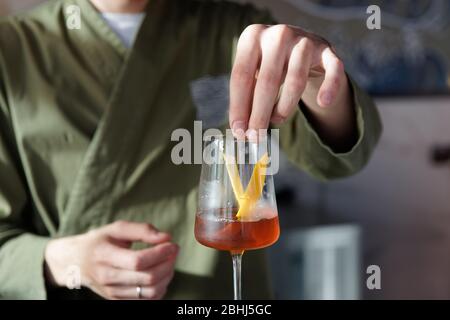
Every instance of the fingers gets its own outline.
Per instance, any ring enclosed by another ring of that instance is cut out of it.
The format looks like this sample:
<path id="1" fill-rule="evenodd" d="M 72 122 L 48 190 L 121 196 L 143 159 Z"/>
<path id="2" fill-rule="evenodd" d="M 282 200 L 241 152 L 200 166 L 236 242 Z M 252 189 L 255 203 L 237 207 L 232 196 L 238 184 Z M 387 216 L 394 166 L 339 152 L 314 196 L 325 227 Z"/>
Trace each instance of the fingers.
<path id="1" fill-rule="evenodd" d="M 340 88 L 342 84 L 343 79 L 345 79 L 345 74 L 344 67 L 342 62 L 333 52 L 329 47 L 328 47 L 323 50 L 322 55 L 322 65 L 325 70 L 325 77 L 323 82 L 319 90 L 317 101 L 318 105 L 322 107 L 327 107 L 333 104 L 337 98 L 339 93 Z"/>
<path id="2" fill-rule="evenodd" d="M 248 120 L 250 116 L 255 78 L 261 56 L 260 44 L 259 39 L 261 34 L 265 27 L 261 25 L 251 25 L 245 29 L 240 38 L 238 43 L 236 55 L 231 75 L 230 84 L 230 96 L 229 123 L 234 135 L 239 138 L 243 137 L 248 127 Z"/>
<path id="3" fill-rule="evenodd" d="M 157 300 L 162 299 L 167 291 L 167 287 L 172 279 L 174 274 L 170 274 L 162 279 L 156 285 L 150 286 L 141 286 L 141 292 L 140 297 L 138 296 L 137 285 L 129 286 L 109 286 L 104 288 L 104 294 L 107 298 L 112 299 L 136 299 Z"/>
<path id="4" fill-rule="evenodd" d="M 103 250 L 103 254 L 99 257 L 99 262 L 107 264 L 116 268 L 138 271 L 143 271 L 163 262 L 178 254 L 178 247 L 175 243 L 166 242 L 154 246 L 150 248 L 137 251 L 110 245 Z"/>
<path id="5" fill-rule="evenodd" d="M 278 124 L 285 122 L 295 111 L 298 107 L 299 102 L 305 89 L 308 80 L 309 70 L 311 66 L 314 49 L 314 44 L 309 38 L 303 38 L 294 46 L 289 59 L 288 68 L 280 98 L 272 114 L 271 122 Z"/>
<path id="6" fill-rule="evenodd" d="M 278 25 L 270 28 L 265 31 L 261 39 L 262 55 L 262 60 L 255 87 L 252 108 L 248 126 L 250 130 L 249 138 L 257 133 L 251 130 L 267 129 L 279 91 L 285 66 L 287 59 L 287 55 L 291 48 L 292 41 L 295 35 L 291 29 L 285 25 Z"/>
<path id="7" fill-rule="evenodd" d="M 104 265 L 97 268 L 95 277 L 95 281 L 102 286 L 134 286 L 138 284 L 142 286 L 152 286 L 157 284 L 164 278 L 172 274 L 173 274 L 176 260 L 174 256 L 166 261 L 146 270 L 140 271 L 135 271 L 115 268 L 110 266 Z"/>
<path id="8" fill-rule="evenodd" d="M 157 229 L 150 224 L 125 221 L 118 221 L 104 227 L 103 230 L 108 236 L 122 241 L 132 242 L 139 241 L 151 244 L 156 244 L 168 241 L 170 240 L 170 235 L 166 233 L 158 231 Z"/>
<path id="9" fill-rule="evenodd" d="M 267 129 L 270 121 L 277 124 L 286 121 L 293 113 L 302 97 L 309 100 L 308 105 L 315 107 L 327 107 L 333 105 L 337 101 L 346 78 L 343 63 L 333 52 L 328 43 L 320 37 L 297 28 L 284 25 L 269 26 L 259 25 L 252 25 L 245 30 L 240 39 L 230 82 L 230 126 L 233 130 L 233 134 L 239 139 L 247 129 L 247 137 L 251 140 L 257 137 L 258 129 Z M 277 102 L 281 84 L 283 84 L 282 92 Z M 318 81 L 308 81 L 312 79 L 318 79 Z"/>

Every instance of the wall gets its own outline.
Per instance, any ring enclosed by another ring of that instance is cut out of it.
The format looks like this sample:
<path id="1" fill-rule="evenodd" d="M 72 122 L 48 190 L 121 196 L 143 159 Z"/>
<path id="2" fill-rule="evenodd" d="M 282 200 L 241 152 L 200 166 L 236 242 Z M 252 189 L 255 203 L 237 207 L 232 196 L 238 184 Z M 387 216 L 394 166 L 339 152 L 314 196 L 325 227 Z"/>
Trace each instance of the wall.
<path id="1" fill-rule="evenodd" d="M 432 149 L 438 145 L 450 146 L 450 128 L 447 123 L 450 116 L 450 97 L 422 98 L 385 98 L 376 100 L 382 119 L 384 130 L 378 146 L 368 166 L 356 176 L 328 183 L 318 182 L 290 166 L 285 166 L 276 178 L 277 190 L 293 189 L 294 195 L 283 196 L 279 204 L 282 229 L 286 232 L 297 229 L 313 230 L 317 225 L 336 225 L 353 223 L 361 226 L 362 256 L 361 288 L 366 299 L 450 299 L 450 177 L 450 163 L 438 165 L 432 161 Z M 382 277 L 382 290 L 366 290 L 364 281 L 367 277 L 364 269 L 373 264 L 380 266 Z M 276 261 L 274 267 L 281 263 Z"/>

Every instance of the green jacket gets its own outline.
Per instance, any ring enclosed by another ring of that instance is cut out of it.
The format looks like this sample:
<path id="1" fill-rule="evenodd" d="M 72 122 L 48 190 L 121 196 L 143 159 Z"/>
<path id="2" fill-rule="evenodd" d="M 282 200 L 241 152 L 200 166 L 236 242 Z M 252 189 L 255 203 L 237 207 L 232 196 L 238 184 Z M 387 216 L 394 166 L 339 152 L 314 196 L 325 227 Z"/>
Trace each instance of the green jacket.
<path id="1" fill-rule="evenodd" d="M 0 298 L 43 299 L 48 297 L 43 271 L 43 252 L 49 239 L 78 234 L 119 219 L 152 223 L 159 229 L 170 232 L 181 248 L 174 279 L 169 288 L 167 298 L 232 298 L 231 264 L 229 255 L 201 246 L 194 238 L 193 232 L 199 165 L 174 165 L 171 161 L 171 132 L 178 127 L 192 130 L 194 120 L 199 118 L 203 99 L 194 88 L 203 85 L 203 93 L 214 93 L 202 79 L 215 81 L 230 73 L 235 41 L 246 26 L 252 23 L 272 23 L 269 15 L 252 7 L 224 2 L 180 0 L 150 1 L 145 19 L 132 49 L 128 51 L 87 0 L 50 1 L 26 14 L 2 19 L 0 26 Z M 365 165 L 379 136 L 381 125 L 372 100 L 352 84 L 360 139 L 349 152 L 337 154 L 323 143 L 300 110 L 280 131 L 280 144 L 290 159 L 302 169 L 321 179 L 344 177 L 356 172 Z M 245 254 L 243 266 L 243 298 L 268 298 L 270 294 L 264 252 L 260 250 Z M 81 8 L 81 29 L 66 28 L 67 5 L 76 4 Z M 92 296 L 86 291 L 62 289 L 56 295 L 63 297 L 87 298 Z"/>

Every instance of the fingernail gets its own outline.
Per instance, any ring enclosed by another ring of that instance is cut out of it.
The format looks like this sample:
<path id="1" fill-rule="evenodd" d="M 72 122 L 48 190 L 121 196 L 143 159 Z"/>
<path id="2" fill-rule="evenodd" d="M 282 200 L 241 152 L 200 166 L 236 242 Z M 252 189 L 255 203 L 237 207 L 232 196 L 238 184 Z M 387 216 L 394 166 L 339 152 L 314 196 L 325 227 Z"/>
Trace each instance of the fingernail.
<path id="1" fill-rule="evenodd" d="M 249 141 L 253 142 L 257 142 L 258 134 L 257 136 L 257 131 L 253 129 L 249 129 L 246 134 Z"/>
<path id="2" fill-rule="evenodd" d="M 332 101 L 332 97 L 333 98 L 331 93 L 327 92 L 325 92 L 322 96 L 322 103 L 326 106 L 330 105 Z"/>
<path id="3" fill-rule="evenodd" d="M 241 139 L 245 138 L 245 134 L 246 124 L 244 121 L 234 121 L 232 124 L 232 132 L 235 137 L 239 139 Z"/>

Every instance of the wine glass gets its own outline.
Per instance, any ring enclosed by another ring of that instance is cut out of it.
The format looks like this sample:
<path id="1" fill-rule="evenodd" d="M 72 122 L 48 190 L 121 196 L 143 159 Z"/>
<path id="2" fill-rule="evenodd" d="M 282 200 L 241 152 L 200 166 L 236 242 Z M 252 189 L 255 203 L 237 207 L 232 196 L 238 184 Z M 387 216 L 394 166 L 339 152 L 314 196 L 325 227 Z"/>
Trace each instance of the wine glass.
<path id="1" fill-rule="evenodd" d="M 235 139 L 231 133 L 226 135 L 215 135 L 204 137 L 203 152 L 203 160 L 199 188 L 199 196 L 195 224 L 195 236 L 198 242 L 206 246 L 219 250 L 225 250 L 231 253 L 233 265 L 234 299 L 241 300 L 241 262 L 244 251 L 268 247 L 277 241 L 280 232 L 273 180 L 273 176 L 270 172 L 271 154 L 269 139 L 265 135 L 261 135 L 256 142 L 245 139 Z"/>

